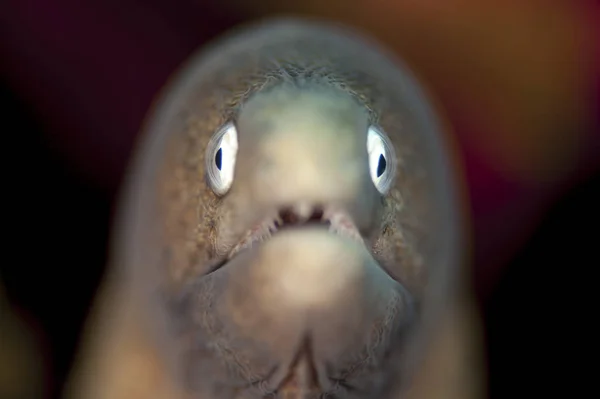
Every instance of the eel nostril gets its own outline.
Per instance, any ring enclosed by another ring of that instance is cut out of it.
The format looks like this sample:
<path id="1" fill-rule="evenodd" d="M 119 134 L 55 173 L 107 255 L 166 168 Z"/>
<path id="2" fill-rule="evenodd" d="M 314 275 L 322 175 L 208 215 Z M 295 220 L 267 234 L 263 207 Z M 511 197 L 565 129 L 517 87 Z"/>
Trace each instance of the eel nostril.
<path id="1" fill-rule="evenodd" d="M 311 222 L 319 222 L 323 220 L 324 211 L 322 207 L 311 207 L 308 212 L 302 212 L 296 211 L 294 207 L 287 207 L 279 210 L 279 217 L 281 221 L 282 225 L 289 225 L 306 223 Z"/>
<path id="2" fill-rule="evenodd" d="M 298 218 L 294 211 L 290 208 L 283 208 L 279 213 L 280 219 L 281 217 L 282 224 L 294 224 L 298 222 Z"/>
<path id="3" fill-rule="evenodd" d="M 323 217 L 324 213 L 323 208 L 321 207 L 315 207 L 309 219 L 309 221 L 321 221 Z"/>

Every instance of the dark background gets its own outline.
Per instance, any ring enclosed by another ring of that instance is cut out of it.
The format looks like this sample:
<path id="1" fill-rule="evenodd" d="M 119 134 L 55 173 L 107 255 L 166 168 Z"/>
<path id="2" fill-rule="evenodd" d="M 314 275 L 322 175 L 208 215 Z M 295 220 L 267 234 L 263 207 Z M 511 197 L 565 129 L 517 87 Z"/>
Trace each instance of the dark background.
<path id="1" fill-rule="evenodd" d="M 15 313 L 32 334 L 44 372 L 42 385 L 44 397 L 58 397 L 68 372 L 84 318 L 104 270 L 109 231 L 116 192 L 141 122 L 154 96 L 171 73 L 196 48 L 233 25 L 275 11 L 258 5 L 254 10 L 227 1 L 228 6 L 196 1 L 169 2 L 160 0 L 95 2 L 23 0 L 0 4 L 0 67 L 4 184 L 5 235 L 0 277 Z M 514 166 L 517 158 L 504 157 L 505 169 L 487 160 L 488 154 L 468 139 L 474 135 L 507 136 L 506 131 L 492 129 L 509 113 L 479 118 L 477 112 L 449 98 L 449 88 L 442 84 L 445 67 L 434 71 L 409 44 L 399 45 L 395 49 L 408 49 L 409 59 L 417 68 L 422 61 L 425 80 L 445 110 L 463 160 L 473 225 L 473 285 L 484 321 L 491 397 L 540 395 L 542 391 L 575 395 L 585 387 L 583 359 L 590 349 L 585 337 L 598 313 L 591 308 L 593 291 L 591 271 L 598 267 L 600 185 L 597 106 L 599 68 L 595 64 L 598 46 L 589 46 L 570 62 L 591 66 L 579 69 L 581 84 L 576 96 L 559 98 L 556 103 L 571 104 L 575 98 L 586 111 L 579 113 L 559 107 L 568 117 L 536 127 L 528 124 L 514 139 L 513 151 L 533 130 L 553 131 L 554 136 L 537 135 L 539 146 L 558 137 L 576 137 L 577 149 L 566 148 L 568 163 L 539 162 L 533 170 L 552 171 L 542 177 Z M 466 91 L 470 106 L 478 101 L 477 90 Z M 544 120 L 558 117 L 548 110 Z M 598 12 L 590 3 L 587 15 Z M 585 26 L 591 19 L 583 19 L 577 23 Z"/>

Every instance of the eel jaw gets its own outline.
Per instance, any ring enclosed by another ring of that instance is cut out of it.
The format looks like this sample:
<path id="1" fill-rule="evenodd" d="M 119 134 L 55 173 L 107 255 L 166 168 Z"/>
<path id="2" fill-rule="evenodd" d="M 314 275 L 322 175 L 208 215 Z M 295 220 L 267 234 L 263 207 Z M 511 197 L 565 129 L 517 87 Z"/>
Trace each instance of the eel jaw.
<path id="1" fill-rule="evenodd" d="M 361 245 L 365 245 L 364 241 L 358 229 L 349 214 L 343 210 L 335 207 L 327 207 L 325 208 L 315 207 L 305 204 L 299 204 L 294 207 L 283 208 L 278 212 L 271 214 L 249 230 L 237 244 L 232 248 L 226 259 L 230 259 L 242 250 L 250 248 L 257 244 L 267 240 L 279 231 L 296 228 L 301 226 L 310 225 L 320 225 L 328 229 L 331 233 L 350 238 L 354 240 Z"/>

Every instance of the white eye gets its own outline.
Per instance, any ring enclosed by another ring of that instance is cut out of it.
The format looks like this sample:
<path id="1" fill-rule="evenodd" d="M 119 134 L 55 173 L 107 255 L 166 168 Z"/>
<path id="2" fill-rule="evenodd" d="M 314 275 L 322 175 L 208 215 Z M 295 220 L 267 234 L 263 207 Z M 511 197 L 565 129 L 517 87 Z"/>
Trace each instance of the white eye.
<path id="1" fill-rule="evenodd" d="M 395 173 L 396 159 L 393 147 L 389 139 L 382 131 L 372 125 L 368 130 L 367 143 L 367 148 L 369 163 L 370 174 L 373 182 L 378 191 L 382 194 L 386 193 L 392 185 Z"/>
<path id="2" fill-rule="evenodd" d="M 206 152 L 206 166 L 208 182 L 216 195 L 224 195 L 230 188 L 233 182 L 235 165 L 238 145 L 237 131 L 234 124 L 230 122 L 217 131 L 208 144 Z"/>

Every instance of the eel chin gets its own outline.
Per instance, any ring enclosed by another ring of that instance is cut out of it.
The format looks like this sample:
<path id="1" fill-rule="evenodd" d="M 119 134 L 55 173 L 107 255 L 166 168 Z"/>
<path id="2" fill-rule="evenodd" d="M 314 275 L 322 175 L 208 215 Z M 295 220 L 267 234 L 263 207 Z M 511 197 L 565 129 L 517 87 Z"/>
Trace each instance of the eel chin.
<path id="1" fill-rule="evenodd" d="M 252 374 L 263 379 L 267 391 L 279 391 L 288 389 L 290 385 L 310 386 L 317 392 L 331 392 L 345 387 L 354 386 L 364 389 L 372 382 L 373 370 L 379 369 L 393 336 L 412 316 L 410 297 L 401 285 L 385 273 L 362 242 L 330 231 L 326 227 L 306 225 L 282 230 L 260 244 L 239 252 L 222 268 L 212 274 L 214 293 L 211 304 L 225 348 L 235 353 L 252 369 Z M 312 372 L 307 375 L 298 364 L 306 364 Z"/>
<path id="2" fill-rule="evenodd" d="M 326 227 L 316 226 L 301 226 L 280 231 L 251 250 L 237 261 L 232 260 L 227 267 L 248 268 L 249 278 L 258 280 L 255 303 L 263 308 L 276 305 L 276 308 L 304 312 L 314 309 L 338 308 L 347 304 L 353 293 L 360 292 L 362 305 L 377 306 L 384 298 L 386 289 L 390 289 L 395 283 L 378 265 L 364 245 L 346 237 L 330 232 Z"/>

